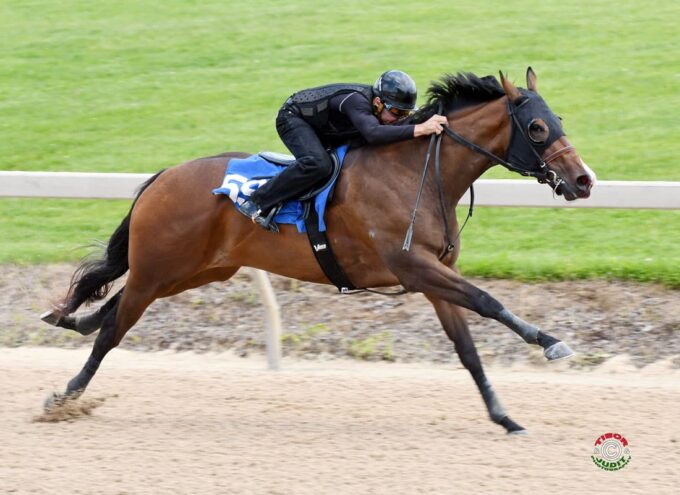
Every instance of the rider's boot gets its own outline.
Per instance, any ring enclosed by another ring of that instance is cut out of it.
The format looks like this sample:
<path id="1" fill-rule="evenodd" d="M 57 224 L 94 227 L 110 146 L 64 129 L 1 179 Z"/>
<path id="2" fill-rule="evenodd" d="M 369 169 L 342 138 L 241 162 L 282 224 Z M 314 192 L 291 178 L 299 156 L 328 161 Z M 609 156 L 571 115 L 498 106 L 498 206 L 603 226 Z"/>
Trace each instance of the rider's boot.
<path id="1" fill-rule="evenodd" d="M 269 212 L 265 214 L 253 201 L 245 201 L 238 209 L 243 214 L 251 219 L 255 223 L 268 230 L 275 233 L 279 233 L 279 228 L 273 219 L 279 209 L 278 207 L 271 208 Z"/>

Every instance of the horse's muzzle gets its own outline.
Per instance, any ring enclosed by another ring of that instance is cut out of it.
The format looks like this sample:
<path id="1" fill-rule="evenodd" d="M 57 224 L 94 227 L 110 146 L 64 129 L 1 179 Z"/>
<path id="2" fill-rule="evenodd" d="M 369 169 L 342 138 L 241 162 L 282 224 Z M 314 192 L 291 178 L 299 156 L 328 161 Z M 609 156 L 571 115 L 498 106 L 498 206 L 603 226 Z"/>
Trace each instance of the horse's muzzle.
<path id="1" fill-rule="evenodd" d="M 565 181 L 561 182 L 555 189 L 555 193 L 558 195 L 562 195 L 568 201 L 572 201 L 578 199 L 585 199 L 589 197 L 592 188 L 594 184 L 594 182 L 589 175 L 585 174 L 577 178 L 574 184 L 570 184 Z"/>
<path id="2" fill-rule="evenodd" d="M 588 174 L 583 174 L 576 179 L 576 186 L 578 197 L 584 199 L 589 197 L 592 188 L 594 184 L 593 178 Z"/>

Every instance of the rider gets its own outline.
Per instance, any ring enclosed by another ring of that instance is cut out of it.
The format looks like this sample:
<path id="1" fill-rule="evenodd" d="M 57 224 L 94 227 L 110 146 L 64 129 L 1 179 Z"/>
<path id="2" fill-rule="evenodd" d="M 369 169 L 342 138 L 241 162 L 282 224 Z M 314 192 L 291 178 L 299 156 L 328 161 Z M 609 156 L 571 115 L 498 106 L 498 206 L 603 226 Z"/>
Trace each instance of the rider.
<path id="1" fill-rule="evenodd" d="M 332 84 L 299 91 L 288 98 L 279 111 L 276 123 L 278 133 L 283 142 L 295 157 L 296 161 L 251 194 L 250 200 L 242 204 L 240 211 L 263 227 L 273 231 L 278 230 L 272 219 L 274 207 L 309 190 L 332 172 L 332 163 L 326 149 L 349 143 L 354 146 L 365 144 L 386 144 L 442 132 L 442 126 L 447 122 L 445 116 L 435 115 L 425 122 L 414 125 L 399 125 L 415 108 L 417 95 L 415 82 L 405 73 L 395 69 L 382 73 L 373 86 L 360 84 Z"/>

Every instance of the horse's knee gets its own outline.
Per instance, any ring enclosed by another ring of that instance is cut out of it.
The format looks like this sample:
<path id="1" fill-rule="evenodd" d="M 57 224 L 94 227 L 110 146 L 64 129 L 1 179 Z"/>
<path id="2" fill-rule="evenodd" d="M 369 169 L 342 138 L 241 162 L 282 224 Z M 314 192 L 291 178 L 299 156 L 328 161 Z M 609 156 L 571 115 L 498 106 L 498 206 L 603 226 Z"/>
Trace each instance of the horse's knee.
<path id="1" fill-rule="evenodd" d="M 423 290 L 422 284 L 418 276 L 414 274 L 414 275 L 409 274 L 408 276 L 400 277 L 399 281 L 402 286 L 406 291 L 411 292 L 422 292 Z"/>
<path id="2" fill-rule="evenodd" d="M 475 288 L 475 293 L 471 296 L 472 309 L 481 316 L 489 318 L 493 318 L 499 315 L 501 311 L 503 311 L 504 307 L 501 303 L 488 293 L 480 289 Z"/>

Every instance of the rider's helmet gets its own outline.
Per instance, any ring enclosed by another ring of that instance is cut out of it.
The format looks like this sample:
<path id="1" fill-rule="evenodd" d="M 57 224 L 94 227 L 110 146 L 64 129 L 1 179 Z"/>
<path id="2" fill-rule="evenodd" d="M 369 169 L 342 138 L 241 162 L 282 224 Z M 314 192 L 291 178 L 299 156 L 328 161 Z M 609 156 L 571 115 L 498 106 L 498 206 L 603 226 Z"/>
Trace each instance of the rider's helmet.
<path id="1" fill-rule="evenodd" d="M 381 75 L 376 81 L 373 87 L 374 95 L 378 96 L 388 111 L 392 111 L 393 108 L 404 112 L 410 112 L 415 109 L 417 94 L 416 85 L 412 78 L 404 72 L 397 70 L 389 70 Z"/>

